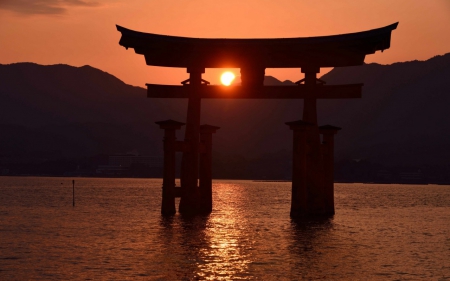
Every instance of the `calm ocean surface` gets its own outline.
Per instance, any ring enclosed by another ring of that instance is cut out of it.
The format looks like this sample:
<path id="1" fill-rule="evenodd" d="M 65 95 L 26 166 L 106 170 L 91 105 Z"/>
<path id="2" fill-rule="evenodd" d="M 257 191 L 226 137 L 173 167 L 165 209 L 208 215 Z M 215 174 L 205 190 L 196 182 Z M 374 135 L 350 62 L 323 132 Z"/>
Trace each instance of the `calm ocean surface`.
<path id="1" fill-rule="evenodd" d="M 372 280 L 450 280 L 450 186 L 412 185 L 336 184 L 336 215 L 331 220 L 296 222 L 289 218 L 290 196 L 290 183 L 220 180 L 214 181 L 214 211 L 210 216 L 190 219 L 177 215 L 169 220 L 160 217 L 161 179 L 111 179 L 75 178 L 76 206 L 72 207 L 72 178 L 14 177 L 0 177 L 0 280 L 105 280 Z"/>

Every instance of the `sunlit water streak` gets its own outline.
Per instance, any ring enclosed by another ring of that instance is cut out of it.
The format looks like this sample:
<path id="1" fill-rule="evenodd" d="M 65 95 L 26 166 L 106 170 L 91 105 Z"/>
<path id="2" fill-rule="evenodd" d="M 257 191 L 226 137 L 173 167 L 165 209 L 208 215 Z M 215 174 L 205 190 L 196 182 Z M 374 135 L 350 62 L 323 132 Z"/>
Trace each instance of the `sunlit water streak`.
<path id="1" fill-rule="evenodd" d="M 161 179 L 106 179 L 76 178 L 76 206 L 72 207 L 72 178 L 0 177 L 0 280 L 26 280 L 30 279 L 51 280 L 83 279 L 197 280 L 450 280 L 450 186 L 336 184 L 336 216 L 330 220 L 294 221 L 289 218 L 290 194 L 290 183 L 219 180 L 214 182 L 214 210 L 210 216 L 188 218 L 178 215 L 171 218 L 160 217 Z"/>

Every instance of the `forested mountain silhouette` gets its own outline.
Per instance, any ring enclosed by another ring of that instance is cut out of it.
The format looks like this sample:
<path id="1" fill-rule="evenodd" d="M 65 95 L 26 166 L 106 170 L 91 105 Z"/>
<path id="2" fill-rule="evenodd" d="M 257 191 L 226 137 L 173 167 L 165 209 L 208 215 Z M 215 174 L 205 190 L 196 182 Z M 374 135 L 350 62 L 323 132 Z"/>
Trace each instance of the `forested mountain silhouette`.
<path id="1" fill-rule="evenodd" d="M 158 119 L 172 117 L 172 112 L 176 112 L 176 102 L 172 102 L 170 107 L 160 105 L 159 101 L 146 99 L 146 93 L 144 89 L 127 85 L 113 76 L 90 66 L 74 67 L 66 65 L 56 65 L 44 66 L 31 63 L 19 63 L 8 65 L 0 65 L 1 84 L 0 89 L 1 101 L 0 108 L 2 133 L 0 150 L 2 154 L 35 152 L 58 151 L 64 156 L 84 156 L 100 153 L 122 153 L 135 149 L 147 154 L 157 153 L 160 142 L 159 131 L 154 123 Z"/>
<path id="2" fill-rule="evenodd" d="M 76 67 L 65 65 L 44 66 L 31 63 L 17 63 L 8 65 L 0 65 L 0 154 L 8 157 L 16 155 L 58 155 L 62 157 L 78 157 L 99 154 L 125 153 L 132 150 L 148 155 L 160 155 L 162 148 L 162 133 L 154 122 L 169 119 L 184 121 L 187 101 L 170 99 L 147 99 L 145 89 L 127 85 L 112 75 L 89 66 Z M 364 159 L 388 165 L 407 164 L 446 164 L 450 156 L 447 146 L 450 141 L 450 125 L 448 114 L 450 87 L 447 82 L 450 75 L 450 53 L 427 60 L 398 63 L 390 65 L 368 64 L 356 67 L 337 68 L 320 78 L 330 84 L 364 83 L 362 99 L 346 100 L 319 100 L 318 105 L 319 125 L 330 124 L 344 128 L 336 137 L 336 161 L 348 159 Z M 202 101 L 202 122 L 222 127 L 214 136 L 215 157 L 216 166 L 226 169 L 243 159 L 261 159 L 259 163 L 267 162 L 267 170 L 278 158 L 289 169 L 292 133 L 284 122 L 302 119 L 302 101 L 278 100 L 206 100 Z M 281 82 L 273 77 L 267 76 L 265 80 L 266 85 L 294 85 L 289 81 Z M 237 167 L 245 174 L 246 167 Z M 182 132 L 177 137 L 182 139 Z"/>
<path id="3" fill-rule="evenodd" d="M 448 113 L 450 105 L 450 86 L 448 82 L 450 75 L 450 53 L 442 56 L 437 56 L 426 61 L 416 61 L 397 63 L 390 65 L 368 64 L 358 67 L 335 69 L 322 78 L 331 84 L 364 82 L 362 99 L 349 101 L 320 101 L 319 112 L 323 112 L 321 116 L 321 122 L 326 123 L 331 122 L 343 127 L 337 147 L 342 146 L 338 153 L 340 158 L 355 158 L 370 159 L 375 162 L 394 164 L 448 164 L 450 152 L 446 147 L 450 140 L 450 118 Z"/>

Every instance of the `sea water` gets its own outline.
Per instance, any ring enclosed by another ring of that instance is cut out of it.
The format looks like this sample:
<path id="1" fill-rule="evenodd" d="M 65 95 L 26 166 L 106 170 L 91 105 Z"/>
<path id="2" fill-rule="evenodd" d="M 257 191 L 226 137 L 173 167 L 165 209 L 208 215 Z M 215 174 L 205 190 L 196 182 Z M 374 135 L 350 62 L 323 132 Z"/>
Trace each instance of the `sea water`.
<path id="1" fill-rule="evenodd" d="M 422 185 L 335 184 L 336 216 L 325 220 L 294 221 L 289 218 L 291 184 L 287 182 L 259 182 L 232 180 L 214 180 L 213 185 L 213 212 L 208 216 L 189 218 L 178 215 L 164 219 L 160 214 L 162 179 L 121 179 L 75 178 L 75 207 L 73 207 L 72 178 L 14 177 L 0 177 L 0 280 L 250 280 L 450 280 L 450 186 Z"/>

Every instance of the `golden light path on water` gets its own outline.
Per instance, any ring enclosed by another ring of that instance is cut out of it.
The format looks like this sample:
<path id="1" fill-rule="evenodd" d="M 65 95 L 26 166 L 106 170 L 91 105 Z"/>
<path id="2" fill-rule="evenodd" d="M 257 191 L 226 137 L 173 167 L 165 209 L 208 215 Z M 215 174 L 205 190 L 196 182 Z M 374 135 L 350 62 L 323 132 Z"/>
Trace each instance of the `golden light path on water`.
<path id="1" fill-rule="evenodd" d="M 228 280 L 232 276 L 241 276 L 247 272 L 249 265 L 252 261 L 249 253 L 248 241 L 242 241 L 246 235 L 244 232 L 247 228 L 247 220 L 242 216 L 242 212 L 237 205 L 229 202 L 239 202 L 242 195 L 240 186 L 236 184 L 219 183 L 216 187 L 224 191 L 223 194 L 225 198 L 219 202 L 221 208 L 219 216 L 215 216 L 210 219 L 209 226 L 206 232 L 206 238 L 209 242 L 209 246 L 202 249 L 200 255 L 204 257 L 204 262 L 198 264 L 198 270 L 197 275 L 207 280 Z"/>

